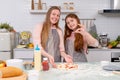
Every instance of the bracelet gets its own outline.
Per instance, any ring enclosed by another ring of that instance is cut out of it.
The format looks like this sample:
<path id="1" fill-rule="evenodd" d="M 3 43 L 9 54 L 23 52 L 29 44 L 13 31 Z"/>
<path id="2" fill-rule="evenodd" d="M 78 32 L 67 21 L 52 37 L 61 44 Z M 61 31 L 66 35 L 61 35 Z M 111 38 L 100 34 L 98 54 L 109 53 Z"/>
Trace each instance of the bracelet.
<path id="1" fill-rule="evenodd" d="M 66 52 L 64 51 L 59 51 L 62 52 Z"/>

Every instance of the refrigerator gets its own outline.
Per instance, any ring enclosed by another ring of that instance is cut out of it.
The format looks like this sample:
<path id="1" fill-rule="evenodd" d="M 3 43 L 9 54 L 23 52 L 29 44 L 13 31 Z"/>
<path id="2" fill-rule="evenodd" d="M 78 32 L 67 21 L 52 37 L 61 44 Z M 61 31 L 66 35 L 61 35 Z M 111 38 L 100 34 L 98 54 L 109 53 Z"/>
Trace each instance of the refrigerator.
<path id="1" fill-rule="evenodd" d="M 3 33 L 5 32 L 1 33 L 0 34 L 0 60 L 5 60 L 13 58 L 12 57 L 13 50 L 14 46 L 14 33 L 7 32 Z"/>

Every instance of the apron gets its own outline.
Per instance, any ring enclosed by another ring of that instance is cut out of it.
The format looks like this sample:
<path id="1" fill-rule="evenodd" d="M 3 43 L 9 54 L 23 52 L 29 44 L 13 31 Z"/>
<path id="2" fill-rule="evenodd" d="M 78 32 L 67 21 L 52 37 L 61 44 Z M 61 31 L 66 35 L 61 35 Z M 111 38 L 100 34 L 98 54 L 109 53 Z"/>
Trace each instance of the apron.
<path id="1" fill-rule="evenodd" d="M 49 35 L 46 46 L 46 52 L 47 52 L 54 57 L 54 61 L 57 62 L 61 62 L 61 58 L 59 46 L 60 44 L 60 40 L 59 35 L 56 29 L 51 29 L 49 33 Z"/>
<path id="2" fill-rule="evenodd" d="M 65 48 L 66 52 L 73 57 L 73 61 L 76 62 L 87 62 L 87 59 L 85 54 L 84 51 L 78 52 L 74 50 L 74 40 L 72 39 L 67 39 L 66 41 Z"/>

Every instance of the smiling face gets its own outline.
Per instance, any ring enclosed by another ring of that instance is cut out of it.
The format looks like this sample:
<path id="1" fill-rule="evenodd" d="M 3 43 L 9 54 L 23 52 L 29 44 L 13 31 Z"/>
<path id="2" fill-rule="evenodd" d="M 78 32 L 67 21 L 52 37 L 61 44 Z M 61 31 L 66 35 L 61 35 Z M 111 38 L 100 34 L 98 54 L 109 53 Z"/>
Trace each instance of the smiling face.
<path id="1" fill-rule="evenodd" d="M 52 11 L 50 15 L 50 21 L 52 25 L 56 24 L 59 20 L 60 16 L 60 11 L 56 9 L 52 10 Z"/>
<path id="2" fill-rule="evenodd" d="M 66 23 L 69 29 L 73 30 L 77 28 L 78 23 L 76 19 L 74 18 L 69 17 L 66 19 Z"/>

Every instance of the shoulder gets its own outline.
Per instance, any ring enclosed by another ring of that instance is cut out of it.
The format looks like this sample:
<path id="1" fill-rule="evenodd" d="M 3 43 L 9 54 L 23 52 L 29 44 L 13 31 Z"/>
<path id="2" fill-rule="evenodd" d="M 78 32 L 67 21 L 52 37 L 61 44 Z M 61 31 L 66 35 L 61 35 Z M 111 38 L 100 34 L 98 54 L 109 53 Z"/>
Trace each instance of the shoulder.
<path id="1" fill-rule="evenodd" d="M 36 27 L 34 28 L 39 29 L 43 27 L 43 23 L 39 23 L 34 26 Z"/>
<path id="2" fill-rule="evenodd" d="M 38 23 L 40 24 L 36 24 L 33 30 L 34 35 L 35 34 L 37 34 L 41 33 L 43 25 L 43 23 Z"/>
<path id="3" fill-rule="evenodd" d="M 58 28 L 56 29 L 60 37 L 64 36 L 63 35 L 62 29 Z"/>
<path id="4" fill-rule="evenodd" d="M 86 26 L 82 24 L 79 24 L 79 26 L 80 26 L 85 30 L 86 30 Z"/>
<path id="5" fill-rule="evenodd" d="M 61 28 L 57 28 L 58 33 L 60 34 L 64 33 L 63 32 Z"/>

